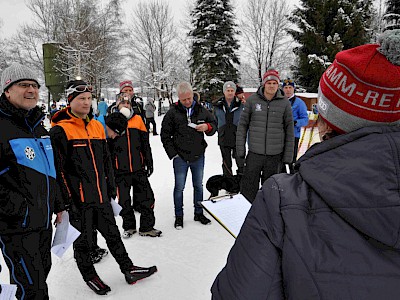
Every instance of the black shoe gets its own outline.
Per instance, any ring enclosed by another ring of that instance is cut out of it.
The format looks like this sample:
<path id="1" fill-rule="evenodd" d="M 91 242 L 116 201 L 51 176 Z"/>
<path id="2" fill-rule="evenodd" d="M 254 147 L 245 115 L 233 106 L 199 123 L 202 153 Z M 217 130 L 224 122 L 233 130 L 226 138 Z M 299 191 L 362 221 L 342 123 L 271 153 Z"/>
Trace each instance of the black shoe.
<path id="1" fill-rule="evenodd" d="M 159 134 L 157 133 L 153 133 L 153 136 L 157 136 Z"/>
<path id="2" fill-rule="evenodd" d="M 183 228 L 183 216 L 176 216 L 175 223 L 174 222 L 174 227 L 178 230 L 184 229 Z"/>
<path id="3" fill-rule="evenodd" d="M 86 281 L 86 283 L 96 294 L 101 295 L 105 295 L 109 292 L 111 291 L 110 287 L 106 284 L 97 276 L 92 279 L 88 281 Z"/>
<path id="4" fill-rule="evenodd" d="M 96 248 L 95 248 L 94 252 L 95 252 L 100 256 L 103 258 L 103 257 L 107 256 L 109 252 L 108 251 L 107 249 L 103 249 L 103 248 L 98 247 Z"/>
<path id="5" fill-rule="evenodd" d="M 95 264 L 101 261 L 103 257 L 104 256 L 100 255 L 95 251 L 91 252 L 90 252 L 89 256 L 92 263 Z"/>
<path id="6" fill-rule="evenodd" d="M 150 276 L 156 272 L 157 272 L 157 268 L 158 267 L 154 266 L 148 268 L 136 266 L 132 266 L 130 270 L 124 272 L 125 278 L 128 284 L 134 284 L 139 280 L 143 279 Z"/>
<path id="7" fill-rule="evenodd" d="M 195 214 L 194 217 L 194 221 L 198 221 L 202 223 L 200 224 L 207 225 L 211 223 L 211 221 L 202 214 Z"/>
<path id="8" fill-rule="evenodd" d="M 150 228 L 152 229 L 144 231 L 139 231 L 139 235 L 142 236 L 159 237 L 160 237 L 162 233 L 163 232 L 154 228 Z"/>

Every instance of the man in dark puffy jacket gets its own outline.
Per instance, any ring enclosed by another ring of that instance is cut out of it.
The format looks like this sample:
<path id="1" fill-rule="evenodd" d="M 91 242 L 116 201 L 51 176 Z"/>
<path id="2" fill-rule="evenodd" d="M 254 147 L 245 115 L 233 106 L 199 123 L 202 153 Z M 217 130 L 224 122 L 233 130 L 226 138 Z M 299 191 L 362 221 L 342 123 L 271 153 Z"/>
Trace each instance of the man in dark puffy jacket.
<path id="1" fill-rule="evenodd" d="M 236 135 L 237 127 L 243 107 L 239 98 L 235 97 L 236 85 L 233 81 L 224 82 L 223 89 L 224 97 L 218 100 L 214 107 L 214 115 L 215 115 L 218 127 L 218 144 L 220 148 L 223 163 L 222 164 L 223 176 L 230 177 L 234 176 L 232 169 L 232 156 L 235 160 L 238 168 L 237 173 L 241 177 L 243 173 L 243 159 L 236 156 Z"/>
<path id="2" fill-rule="evenodd" d="M 252 203 L 260 186 L 260 178 L 262 183 L 272 175 L 281 172 L 283 165 L 291 163 L 293 158 L 294 138 L 294 127 L 292 115 L 292 111 L 290 103 L 279 88 L 280 79 L 279 74 L 276 70 L 271 69 L 264 74 L 262 85 L 257 92 L 250 96 L 247 100 L 238 125 L 236 143 L 237 156 L 244 158 L 246 153 L 246 141 L 248 137 L 248 153 L 246 158 L 243 176 L 241 183 L 241 193 Z"/>
<path id="3" fill-rule="evenodd" d="M 283 174 L 274 175 L 265 182 L 245 220 L 235 244 L 231 250 L 225 267 L 218 276 L 212 287 L 213 300 L 279 300 L 283 299 L 310 300 L 335 300 L 340 299 L 353 300 L 399 299 L 400 289 L 400 220 L 400 195 L 399 191 L 400 157 L 400 67 L 398 38 L 400 30 L 395 34 L 387 30 L 381 40 L 382 45 L 364 45 L 337 53 L 335 60 L 322 76 L 319 86 L 318 106 L 319 110 L 318 130 L 322 142 L 313 146 L 300 158 L 295 167 L 299 171 L 293 175 Z"/>
<path id="4" fill-rule="evenodd" d="M 194 220 L 206 225 L 211 221 L 203 215 L 203 210 L 200 203 L 203 199 L 203 187 L 204 155 L 207 144 L 204 138 L 204 133 L 211 137 L 216 131 L 216 125 L 215 120 L 211 113 L 193 99 L 193 90 L 190 84 L 186 82 L 178 84 L 177 91 L 179 102 L 172 106 L 165 116 L 162 122 L 161 135 L 161 139 L 166 152 L 169 158 L 173 160 L 173 164 L 175 177 L 174 198 L 175 214 L 175 221 L 174 225 L 176 229 L 183 229 L 183 193 L 188 169 L 191 169 L 194 191 Z"/>
<path id="5" fill-rule="evenodd" d="M 46 281 L 51 267 L 51 249 L 52 227 L 51 221 L 53 212 L 59 212 L 64 208 L 61 199 L 57 183 L 53 157 L 53 151 L 48 133 L 41 123 L 45 117 L 40 108 L 36 105 L 39 98 L 39 85 L 36 75 L 27 67 L 14 63 L 4 70 L 1 77 L 0 120 L 1 135 L 0 142 L 0 244 L 4 258 L 10 272 L 10 282 L 17 285 L 17 299 L 34 299 L 38 300 L 49 299 Z M 58 220 L 62 216 L 58 213 Z"/>

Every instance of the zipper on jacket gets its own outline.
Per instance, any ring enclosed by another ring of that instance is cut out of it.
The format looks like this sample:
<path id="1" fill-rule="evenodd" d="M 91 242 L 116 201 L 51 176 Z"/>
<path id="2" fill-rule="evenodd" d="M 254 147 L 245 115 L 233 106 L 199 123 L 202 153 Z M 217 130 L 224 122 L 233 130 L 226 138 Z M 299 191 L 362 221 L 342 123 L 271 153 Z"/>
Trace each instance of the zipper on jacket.
<path id="1" fill-rule="evenodd" d="M 97 187 L 99 195 L 100 203 L 103 203 L 102 192 L 101 194 L 100 184 L 99 175 L 95 159 L 94 153 L 92 147 L 92 145 L 89 134 L 86 127 L 85 128 L 86 130 L 88 135 L 88 139 L 89 149 L 91 153 L 93 165 L 95 170 L 96 178 Z"/>
<path id="2" fill-rule="evenodd" d="M 50 167 L 47 155 L 46 154 L 45 149 L 42 142 L 40 140 L 39 144 L 40 143 L 41 150 L 43 151 L 43 155 L 46 161 L 47 161 L 46 170 L 46 174 L 47 192 L 47 217 L 46 228 L 49 229 L 50 221 L 50 186 L 49 173 Z"/>
<path id="3" fill-rule="evenodd" d="M 269 113 L 270 103 L 268 99 L 267 101 L 267 115 L 266 124 L 265 139 L 265 145 L 264 143 L 265 148 L 264 155 L 267 155 L 266 151 L 267 147 L 267 138 L 268 132 L 267 134 L 268 126 Z"/>
<path id="4" fill-rule="evenodd" d="M 27 206 L 24 218 L 22 225 L 23 228 L 26 228 L 27 223 L 27 219 L 29 212 L 29 207 Z"/>
<path id="5" fill-rule="evenodd" d="M 20 263 L 21 264 L 24 271 L 27 277 L 29 284 L 32 285 L 33 283 L 33 281 L 30 275 L 24 260 L 21 256 Z"/>
<path id="6" fill-rule="evenodd" d="M 10 167 L 7 167 L 1 171 L 0 172 L 0 176 L 9 171 Z"/>
<path id="7" fill-rule="evenodd" d="M 127 143 L 129 159 L 129 166 L 131 174 L 133 172 L 132 159 L 131 147 L 130 134 L 129 128 L 127 128 Z"/>

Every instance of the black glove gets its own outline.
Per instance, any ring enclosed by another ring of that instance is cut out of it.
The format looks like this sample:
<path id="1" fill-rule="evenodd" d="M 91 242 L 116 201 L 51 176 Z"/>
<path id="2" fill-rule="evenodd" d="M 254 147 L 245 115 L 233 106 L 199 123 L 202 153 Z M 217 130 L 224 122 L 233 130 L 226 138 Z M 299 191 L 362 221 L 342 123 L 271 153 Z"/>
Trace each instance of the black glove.
<path id="1" fill-rule="evenodd" d="M 150 177 L 152 175 L 153 171 L 153 164 L 146 164 L 144 170 L 146 174 L 147 177 Z"/>
<path id="2" fill-rule="evenodd" d="M 296 126 L 297 125 L 297 121 L 294 121 L 294 126 Z"/>

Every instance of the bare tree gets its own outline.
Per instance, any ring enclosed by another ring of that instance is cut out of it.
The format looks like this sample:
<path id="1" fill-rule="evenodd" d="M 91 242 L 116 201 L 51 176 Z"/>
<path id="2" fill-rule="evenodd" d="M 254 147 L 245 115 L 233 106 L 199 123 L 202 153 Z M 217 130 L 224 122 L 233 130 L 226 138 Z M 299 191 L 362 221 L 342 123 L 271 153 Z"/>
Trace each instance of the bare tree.
<path id="1" fill-rule="evenodd" d="M 162 97 L 170 95 L 171 90 L 176 80 L 170 79 L 176 77 L 177 72 L 176 63 L 177 55 L 176 30 L 168 3 L 160 0 L 153 0 L 138 3 L 134 12 L 134 17 L 129 32 L 132 47 L 129 55 L 132 61 L 132 67 L 134 74 L 139 81 L 146 84 L 147 87 L 155 90 L 155 97 L 163 96 Z"/>
<path id="2" fill-rule="evenodd" d="M 263 73 L 271 66 L 279 68 L 282 62 L 278 58 L 282 56 L 286 52 L 291 50 L 290 46 L 290 40 L 286 32 L 290 25 L 286 14 L 290 11 L 286 0 L 249 0 L 244 10 L 244 15 L 241 26 L 245 43 L 245 51 L 249 56 L 257 71 L 257 75 L 259 82 L 261 82 Z"/>
<path id="3" fill-rule="evenodd" d="M 121 55 L 120 51 L 121 33 L 119 18 L 120 6 L 120 0 L 109 0 L 102 7 L 96 0 L 29 0 L 28 7 L 34 15 L 32 23 L 26 24 L 18 31 L 16 37 L 12 38 L 9 46 L 18 50 L 14 51 L 14 58 L 23 62 L 43 73 L 42 44 L 51 42 L 60 45 L 61 52 L 57 59 L 60 72 L 70 78 L 79 76 L 97 87 L 98 93 L 103 83 L 114 83 L 116 77 L 120 75 L 121 70 L 117 67 Z"/>

